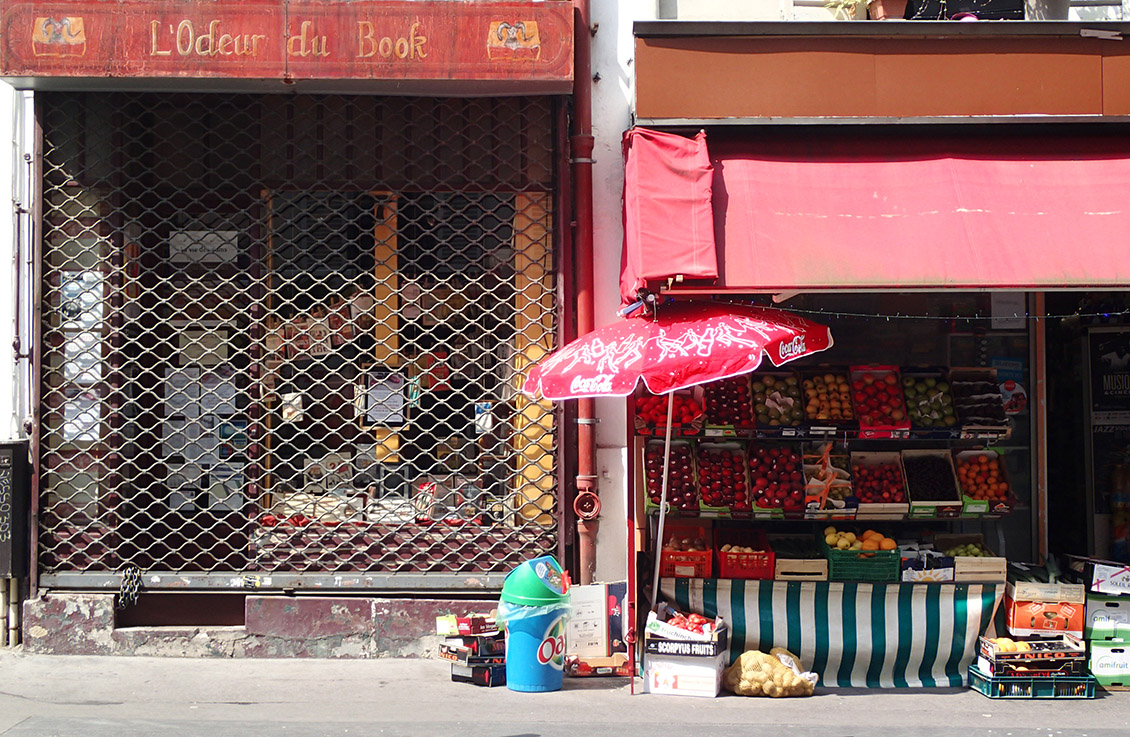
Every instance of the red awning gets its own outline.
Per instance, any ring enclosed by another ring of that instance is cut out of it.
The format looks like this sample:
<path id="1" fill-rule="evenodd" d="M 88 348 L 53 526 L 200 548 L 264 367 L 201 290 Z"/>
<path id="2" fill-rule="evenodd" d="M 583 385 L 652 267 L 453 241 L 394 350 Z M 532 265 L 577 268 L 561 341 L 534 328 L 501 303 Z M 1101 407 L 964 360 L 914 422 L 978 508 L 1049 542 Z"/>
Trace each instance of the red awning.
<path id="1" fill-rule="evenodd" d="M 721 143 L 711 140 L 711 158 L 715 168 L 713 203 L 721 287 L 777 290 L 991 288 L 1034 289 L 1130 286 L 1130 142 L 1113 137 L 995 135 L 967 140 L 920 136 L 888 146 L 870 137 L 832 133 Z"/>
<path id="2" fill-rule="evenodd" d="M 621 295 L 625 305 L 636 299 L 636 290 L 651 280 L 661 280 L 678 275 L 689 278 L 715 279 L 718 275 L 711 202 L 712 172 L 704 132 L 691 139 L 681 136 L 636 127 L 625 134 L 623 145 L 625 164 L 624 212 L 624 236 L 621 265 Z"/>

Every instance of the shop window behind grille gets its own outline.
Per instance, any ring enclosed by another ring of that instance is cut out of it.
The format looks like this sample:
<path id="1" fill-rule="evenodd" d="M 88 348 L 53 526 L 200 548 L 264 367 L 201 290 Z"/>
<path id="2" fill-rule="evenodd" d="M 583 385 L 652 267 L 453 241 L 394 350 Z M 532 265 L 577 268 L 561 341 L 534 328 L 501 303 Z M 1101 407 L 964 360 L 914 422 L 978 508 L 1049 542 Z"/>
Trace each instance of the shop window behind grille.
<path id="1" fill-rule="evenodd" d="M 434 573 L 504 572 L 522 559 L 556 549 L 556 432 L 551 405 L 530 402 L 517 392 L 525 368 L 553 348 L 556 314 L 552 227 L 552 105 L 546 100 L 456 100 L 323 97 L 46 94 L 36 97 L 44 132 L 44 350 L 40 559 L 43 572 L 112 571 L 124 565 L 200 574 L 236 571 Z"/>

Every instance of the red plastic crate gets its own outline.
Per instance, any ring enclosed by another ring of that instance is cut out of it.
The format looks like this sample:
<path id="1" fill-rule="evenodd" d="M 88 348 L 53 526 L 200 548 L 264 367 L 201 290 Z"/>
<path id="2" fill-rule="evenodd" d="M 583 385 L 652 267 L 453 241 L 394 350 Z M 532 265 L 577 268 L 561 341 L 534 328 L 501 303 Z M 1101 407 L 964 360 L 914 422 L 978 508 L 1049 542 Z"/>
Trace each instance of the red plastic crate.
<path id="1" fill-rule="evenodd" d="M 749 579 L 766 580 L 774 578 L 775 566 L 775 556 L 763 531 L 720 531 L 716 538 L 715 549 L 718 562 L 717 578 L 732 579 Z M 754 548 L 754 553 L 725 551 L 720 548 L 727 544 Z"/>
<path id="2" fill-rule="evenodd" d="M 691 525 L 673 524 L 669 522 L 664 533 L 664 549 L 673 537 L 696 539 L 700 537 L 705 541 L 706 551 L 674 551 L 662 549 L 660 555 L 660 573 L 661 577 L 710 578 L 712 573 L 712 561 L 713 557 L 711 529 L 708 525 L 695 524 Z"/>

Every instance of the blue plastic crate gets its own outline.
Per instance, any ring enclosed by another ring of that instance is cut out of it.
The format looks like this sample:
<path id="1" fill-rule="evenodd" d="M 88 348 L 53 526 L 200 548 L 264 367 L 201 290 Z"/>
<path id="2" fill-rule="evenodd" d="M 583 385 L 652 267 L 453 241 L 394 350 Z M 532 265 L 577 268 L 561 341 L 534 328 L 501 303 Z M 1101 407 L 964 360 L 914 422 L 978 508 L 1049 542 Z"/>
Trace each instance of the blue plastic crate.
<path id="1" fill-rule="evenodd" d="M 1096 679 L 1091 676 L 989 676 L 972 665 L 968 668 L 970 687 L 990 698 L 1009 699 L 1088 699 L 1095 697 Z"/>

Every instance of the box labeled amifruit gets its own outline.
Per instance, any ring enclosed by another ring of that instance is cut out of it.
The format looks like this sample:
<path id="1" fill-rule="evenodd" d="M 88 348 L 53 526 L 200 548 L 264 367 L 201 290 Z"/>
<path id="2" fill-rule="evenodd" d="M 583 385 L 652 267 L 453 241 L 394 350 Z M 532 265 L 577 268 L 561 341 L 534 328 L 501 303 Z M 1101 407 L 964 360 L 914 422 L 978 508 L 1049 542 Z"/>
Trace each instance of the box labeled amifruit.
<path id="1" fill-rule="evenodd" d="M 1085 594 L 1083 585 L 1061 583 L 1009 582 L 1006 587 L 1004 602 L 1007 629 L 1014 636 L 1039 636 L 1067 634 L 1082 638 L 1085 612 Z"/>
<path id="2" fill-rule="evenodd" d="M 712 698 L 717 696 L 721 689 L 722 675 L 728 663 L 728 628 L 723 624 L 708 634 L 684 632 L 658 620 L 653 612 L 649 614 L 644 634 L 644 660 L 643 675 L 645 691 L 651 693 Z"/>
<path id="3" fill-rule="evenodd" d="M 1088 640 L 1120 639 L 1130 641 L 1130 597 L 1106 596 L 1089 593 L 1086 596 L 1085 635 Z"/>
<path id="4" fill-rule="evenodd" d="M 1090 643 L 1090 655 L 1089 666 L 1099 685 L 1105 688 L 1130 689 L 1130 643 L 1119 640 L 1095 640 Z"/>

